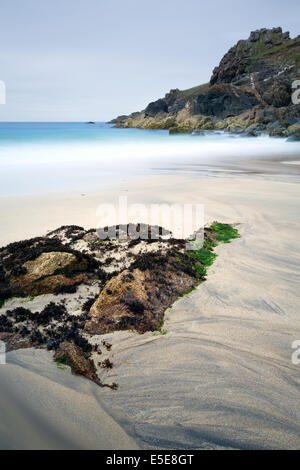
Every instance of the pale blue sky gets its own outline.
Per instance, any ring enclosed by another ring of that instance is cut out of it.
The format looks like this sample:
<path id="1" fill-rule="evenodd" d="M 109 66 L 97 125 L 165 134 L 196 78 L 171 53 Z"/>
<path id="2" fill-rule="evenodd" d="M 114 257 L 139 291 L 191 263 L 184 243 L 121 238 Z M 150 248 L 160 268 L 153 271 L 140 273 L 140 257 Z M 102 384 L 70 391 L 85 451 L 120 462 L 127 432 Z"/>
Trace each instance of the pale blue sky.
<path id="1" fill-rule="evenodd" d="M 171 88 L 188 88 L 208 81 L 212 70 L 227 50 L 240 39 L 247 38 L 251 30 L 266 27 L 280 26 L 294 37 L 299 34 L 300 0 L 226 0 L 202 1 L 188 0 L 7 0 L 1 4 L 0 49 L 0 79 L 5 81 L 7 89 L 6 105 L 0 105 L 0 121 L 68 121 L 107 120 L 119 114 L 126 114 L 144 108 L 149 102 L 162 96 Z"/>

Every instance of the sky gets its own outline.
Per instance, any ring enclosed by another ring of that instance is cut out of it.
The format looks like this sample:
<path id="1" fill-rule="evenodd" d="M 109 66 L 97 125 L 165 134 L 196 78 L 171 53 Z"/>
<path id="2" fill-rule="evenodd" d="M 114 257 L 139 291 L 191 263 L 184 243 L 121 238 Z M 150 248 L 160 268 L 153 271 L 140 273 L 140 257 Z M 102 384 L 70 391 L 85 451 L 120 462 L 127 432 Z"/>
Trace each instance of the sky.
<path id="1" fill-rule="evenodd" d="M 264 27 L 275 27 L 280 26 L 294 37 L 300 34 L 300 0 L 226 0 L 203 1 L 195 0 L 41 0 L 7 0 L 1 2 L 0 53 L 0 79 L 6 84 L 6 104 L 0 104 L 0 121 L 106 121 L 118 115 L 144 109 L 149 102 L 164 96 L 172 88 L 186 89 L 209 81 L 212 70 L 231 46 L 239 40 L 248 38 L 250 31 Z"/>

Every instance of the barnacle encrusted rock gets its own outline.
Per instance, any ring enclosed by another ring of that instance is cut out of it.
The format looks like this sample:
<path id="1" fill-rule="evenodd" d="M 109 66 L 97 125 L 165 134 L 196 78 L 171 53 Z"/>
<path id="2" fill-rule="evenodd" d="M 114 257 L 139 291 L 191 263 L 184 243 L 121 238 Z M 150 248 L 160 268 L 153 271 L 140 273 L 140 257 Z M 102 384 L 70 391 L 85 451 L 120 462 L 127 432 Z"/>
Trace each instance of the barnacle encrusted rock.
<path id="1" fill-rule="evenodd" d="M 213 248 L 220 242 L 226 243 L 239 236 L 237 230 L 226 224 L 215 223 L 204 231 L 204 244 L 201 248 L 193 237 L 191 251 L 186 251 L 186 240 L 173 238 L 171 233 L 161 227 L 136 224 L 117 226 L 115 235 L 127 233 L 127 237 L 104 240 L 99 240 L 96 230 L 86 230 L 77 226 L 64 226 L 41 237 L 14 243 L 0 249 L 0 340 L 5 342 L 7 351 L 31 347 L 44 347 L 55 352 L 56 361 L 70 365 L 74 373 L 81 375 L 100 385 L 116 389 L 117 384 L 104 384 L 97 373 L 114 366 L 108 357 L 102 359 L 100 347 L 104 346 L 109 353 L 113 345 L 94 336 L 117 330 L 135 330 L 142 333 L 161 329 L 165 312 L 179 296 L 187 293 L 205 279 L 207 267 L 211 265 L 216 256 Z M 138 234 L 142 230 L 149 238 L 131 238 L 130 233 Z M 47 297 L 48 301 L 38 295 L 51 292 L 58 295 Z M 152 238 L 152 232 L 158 235 Z M 77 283 L 81 287 L 76 291 Z M 31 296 L 24 300 L 24 295 Z"/>
<path id="2" fill-rule="evenodd" d="M 34 296 L 42 294 L 59 292 L 60 290 L 67 291 L 83 282 L 86 278 L 87 273 L 92 272 L 98 265 L 94 259 L 64 244 L 59 240 L 46 237 L 39 237 L 33 239 L 17 242 L 0 249 L 0 296 L 4 299 L 12 296 Z"/>
<path id="3" fill-rule="evenodd" d="M 89 314 L 91 318 L 85 325 L 85 331 L 94 334 L 100 334 L 115 330 L 135 329 L 141 332 L 153 331 L 161 326 L 165 310 L 181 295 L 198 284 L 201 276 L 193 266 L 189 257 L 185 257 L 180 251 L 173 249 L 169 255 L 162 256 L 151 254 L 138 257 L 131 269 L 125 270 L 113 278 L 108 282 L 96 301 L 92 306 Z"/>

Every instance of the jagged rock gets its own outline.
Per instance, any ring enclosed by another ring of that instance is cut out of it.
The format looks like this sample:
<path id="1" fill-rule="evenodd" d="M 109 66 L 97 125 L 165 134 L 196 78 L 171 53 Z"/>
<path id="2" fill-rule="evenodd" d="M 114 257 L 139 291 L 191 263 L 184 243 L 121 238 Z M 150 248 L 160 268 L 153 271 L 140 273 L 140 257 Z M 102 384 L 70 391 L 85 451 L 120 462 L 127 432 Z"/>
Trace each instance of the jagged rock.
<path id="1" fill-rule="evenodd" d="M 278 108 L 290 105 L 291 100 L 291 96 L 292 92 L 290 79 L 286 82 L 283 80 L 276 80 L 272 83 L 263 81 L 256 85 L 256 89 L 259 93 L 264 102 L 269 105 Z"/>
<path id="2" fill-rule="evenodd" d="M 211 85 L 218 83 L 233 83 L 238 82 L 242 79 L 244 75 L 248 75 L 248 84 L 251 85 L 250 73 L 261 73 L 265 74 L 261 79 L 266 79 L 266 73 L 270 77 L 280 71 L 280 64 L 275 65 L 272 61 L 261 61 L 260 57 L 266 54 L 266 59 L 268 59 L 268 51 L 279 43 L 289 43 L 289 33 L 282 33 L 282 28 L 278 28 L 268 29 L 264 28 L 253 32 L 252 31 L 248 40 L 241 40 L 225 54 L 220 63 L 214 70 L 210 81 Z"/>
<path id="3" fill-rule="evenodd" d="M 118 118 L 113 119 L 110 121 L 108 122 L 111 124 L 123 123 L 128 119 L 128 115 L 121 115 L 117 117 Z"/>
<path id="4" fill-rule="evenodd" d="M 120 127 L 135 127 L 153 129 L 169 129 L 171 133 L 190 132 L 194 129 L 220 129 L 240 132 L 249 126 L 256 126 L 255 115 L 255 107 L 261 109 L 272 107 L 277 109 L 279 113 L 273 112 L 274 121 L 280 120 L 284 126 L 283 118 L 299 116 L 299 110 L 291 102 L 292 88 L 292 82 L 298 78 L 300 47 L 300 36 L 290 40 L 289 32 L 283 33 L 282 28 L 278 27 L 271 29 L 265 28 L 252 32 L 247 40 L 241 40 L 225 54 L 218 66 L 214 68 L 210 83 L 186 90 L 173 89 L 163 98 L 149 104 L 144 111 L 133 113 L 126 119 L 117 119 L 116 125 Z M 219 118 L 219 120 L 201 124 L 196 121 L 202 115 Z M 232 117 L 236 117 L 241 123 L 226 121 Z M 243 113 L 254 110 L 254 117 L 247 116 Z M 259 117 L 259 124 L 265 126 L 271 121 L 266 118 L 266 122 L 262 122 Z M 261 126 L 260 131 L 267 131 L 266 127 Z"/>
<path id="5" fill-rule="evenodd" d="M 148 116 L 153 116 L 159 113 L 164 112 L 168 112 L 168 106 L 164 99 L 159 99 L 158 101 L 152 102 L 146 107 L 145 111 L 145 115 Z"/>
<path id="6" fill-rule="evenodd" d="M 197 114 L 215 116 L 223 118 L 234 115 L 238 115 L 246 110 L 250 109 L 259 104 L 259 102 L 255 95 L 250 91 L 243 91 L 242 89 L 226 84 L 212 86 L 207 94 L 201 95 L 198 97 L 193 111 Z"/>

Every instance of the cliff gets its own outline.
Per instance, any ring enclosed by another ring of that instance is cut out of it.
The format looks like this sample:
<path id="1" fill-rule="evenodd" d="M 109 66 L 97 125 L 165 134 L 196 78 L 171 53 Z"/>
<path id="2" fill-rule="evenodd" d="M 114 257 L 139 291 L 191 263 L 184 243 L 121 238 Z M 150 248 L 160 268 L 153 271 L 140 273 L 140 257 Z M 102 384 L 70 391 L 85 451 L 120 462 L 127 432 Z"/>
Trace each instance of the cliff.
<path id="1" fill-rule="evenodd" d="M 291 40 L 289 32 L 283 33 L 279 27 L 271 29 L 263 29 L 252 32 L 247 40 L 241 40 L 225 54 L 220 63 L 213 71 L 210 82 L 187 90 L 173 89 L 162 98 L 150 103 L 145 109 L 127 116 L 120 116 L 110 122 L 119 127 L 135 127 L 151 129 L 169 129 L 170 133 L 184 132 L 188 133 L 197 130 L 221 129 L 232 132 L 245 132 L 251 135 L 257 135 L 263 132 L 267 132 L 271 135 L 287 136 L 291 135 L 300 137 L 300 105 L 292 103 L 292 84 L 300 75 L 300 35 Z"/>

